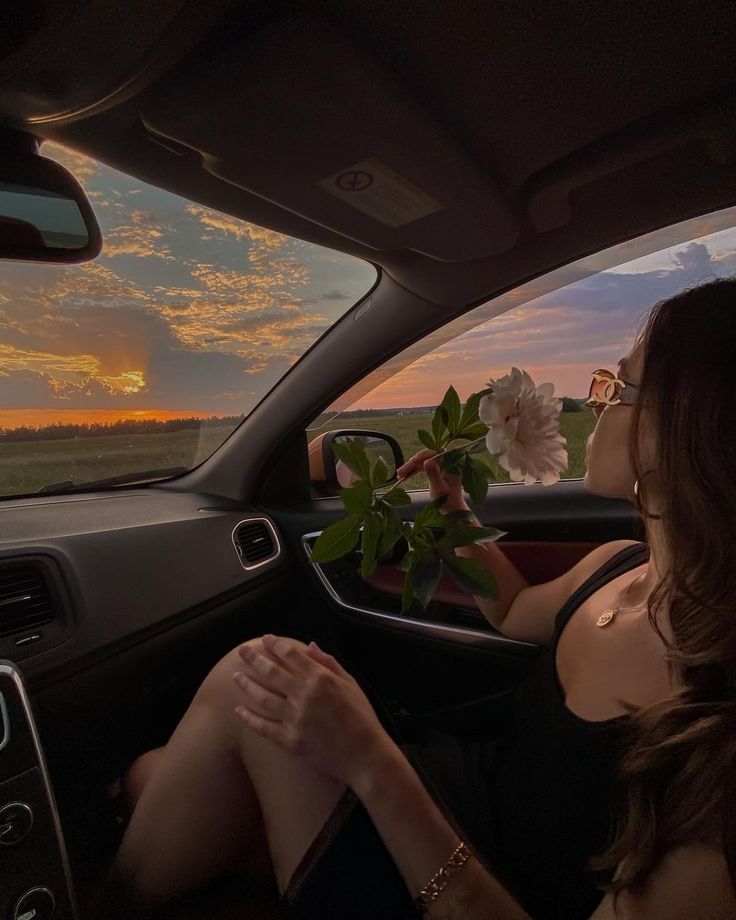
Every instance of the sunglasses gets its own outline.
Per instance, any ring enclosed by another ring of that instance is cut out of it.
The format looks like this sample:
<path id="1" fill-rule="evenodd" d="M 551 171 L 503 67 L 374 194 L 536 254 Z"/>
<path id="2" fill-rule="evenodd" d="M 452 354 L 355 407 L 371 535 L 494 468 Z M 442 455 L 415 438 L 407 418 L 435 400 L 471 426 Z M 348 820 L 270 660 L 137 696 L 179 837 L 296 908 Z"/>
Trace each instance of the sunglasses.
<path id="1" fill-rule="evenodd" d="M 586 405 L 592 408 L 597 416 L 606 406 L 623 405 L 632 405 L 636 400 L 636 394 L 638 387 L 619 378 L 612 372 L 606 369 L 598 369 L 593 372 L 588 399 L 586 401 Z"/>

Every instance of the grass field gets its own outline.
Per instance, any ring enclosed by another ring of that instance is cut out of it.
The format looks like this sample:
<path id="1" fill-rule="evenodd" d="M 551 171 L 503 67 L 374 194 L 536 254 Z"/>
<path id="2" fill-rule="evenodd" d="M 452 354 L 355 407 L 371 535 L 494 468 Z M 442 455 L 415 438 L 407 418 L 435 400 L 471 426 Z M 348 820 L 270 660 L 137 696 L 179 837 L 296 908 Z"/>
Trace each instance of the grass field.
<path id="1" fill-rule="evenodd" d="M 227 429 L 217 428 L 203 428 L 160 433 L 129 435 L 112 435 L 90 438 L 9 443 L 0 444 L 0 495 L 36 492 L 44 485 L 69 481 L 76 484 L 145 470 L 195 466 L 214 451 L 226 437 Z"/>
<path id="2" fill-rule="evenodd" d="M 112 435 L 100 437 L 0 444 L 0 495 L 32 493 L 49 484 L 71 481 L 75 484 L 134 472 L 161 468 L 192 467 L 210 455 L 226 437 L 224 428 L 205 428 L 161 433 L 130 435 Z M 364 417 L 341 416 L 321 428 L 308 431 L 309 439 L 324 431 L 339 428 L 362 428 L 391 434 L 399 441 L 406 459 L 423 447 L 416 436 L 418 428 L 430 428 L 431 414 Z M 567 439 L 569 466 L 562 478 L 581 478 L 585 470 L 585 440 L 593 429 L 595 420 L 592 412 L 587 410 L 577 413 L 561 413 L 561 432 Z M 497 482 L 509 482 L 508 474 L 485 454 Z M 423 475 L 418 475 L 407 483 L 409 488 L 423 488 L 427 484 Z"/>
<path id="3" fill-rule="evenodd" d="M 419 429 L 431 429 L 432 413 L 422 414 L 395 415 L 364 417 L 340 416 L 317 430 L 307 430 L 309 439 L 325 431 L 341 428 L 355 428 L 381 432 L 392 436 L 400 443 L 405 459 L 424 448 L 416 434 Z M 565 412 L 560 415 L 560 433 L 566 438 L 569 464 L 567 471 L 561 474 L 564 479 L 582 478 L 585 472 L 585 441 L 595 426 L 595 418 L 591 410 L 586 409 L 580 412 Z M 509 474 L 484 450 L 481 455 L 491 469 L 497 482 L 510 482 Z M 407 488 L 421 489 L 426 487 L 426 476 L 419 474 L 407 482 Z"/>

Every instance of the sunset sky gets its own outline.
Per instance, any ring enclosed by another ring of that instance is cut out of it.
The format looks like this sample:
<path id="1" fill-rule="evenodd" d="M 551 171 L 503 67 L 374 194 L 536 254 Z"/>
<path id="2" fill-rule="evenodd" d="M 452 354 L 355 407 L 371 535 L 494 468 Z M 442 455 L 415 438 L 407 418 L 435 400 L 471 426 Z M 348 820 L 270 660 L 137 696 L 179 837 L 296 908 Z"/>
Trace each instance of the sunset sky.
<path id="1" fill-rule="evenodd" d="M 336 403 L 335 409 L 436 405 L 451 382 L 463 401 L 472 392 L 482 389 L 488 380 L 508 374 L 514 365 L 527 371 L 536 383 L 553 382 L 556 396 L 587 397 L 591 371 L 598 367 L 612 367 L 629 350 L 641 321 L 654 303 L 679 291 L 718 276 L 736 275 L 736 228 L 711 232 L 714 222 L 709 216 L 695 221 L 697 238 L 565 285 L 526 302 L 523 287 L 476 310 L 477 314 L 494 310 L 500 299 L 506 312 L 479 324 L 468 314 L 436 333 L 443 342 L 391 374 L 382 368 Z M 736 208 L 721 213 L 720 223 L 736 222 Z M 400 354 L 392 363 L 398 369 L 405 360 Z"/>
<path id="2" fill-rule="evenodd" d="M 41 152 L 64 163 L 86 188 L 102 228 L 105 248 L 97 260 L 76 267 L 5 262 L 0 273 L 0 427 L 133 418 L 246 414 L 313 342 L 372 286 L 376 272 L 369 264 L 226 216 L 147 185 L 47 143 Z M 584 396 L 591 369 L 613 364 L 628 348 L 639 320 L 652 303 L 680 289 L 718 275 L 736 273 L 736 230 L 730 229 L 709 234 L 705 217 L 697 239 L 555 290 L 441 344 L 355 402 L 355 407 L 394 407 L 435 404 L 451 381 L 463 399 L 515 365 L 526 369 L 537 382 L 553 381 L 558 395 Z"/>
<path id="3" fill-rule="evenodd" d="M 75 267 L 4 261 L 0 275 L 0 426 L 157 417 L 246 414 L 312 343 L 373 285 L 377 273 L 371 264 L 224 215 L 155 188 L 51 144 L 43 144 L 42 154 L 64 163 L 83 184 L 100 223 L 105 244 L 98 259 Z"/>

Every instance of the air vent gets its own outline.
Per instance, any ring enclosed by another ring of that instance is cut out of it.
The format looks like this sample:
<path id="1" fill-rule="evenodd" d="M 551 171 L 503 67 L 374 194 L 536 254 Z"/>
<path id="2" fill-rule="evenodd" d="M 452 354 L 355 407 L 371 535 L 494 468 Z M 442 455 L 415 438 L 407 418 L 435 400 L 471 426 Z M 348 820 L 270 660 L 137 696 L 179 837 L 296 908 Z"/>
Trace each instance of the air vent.
<path id="1" fill-rule="evenodd" d="M 26 631 L 51 622 L 55 619 L 54 605 L 44 573 L 39 568 L 26 565 L 14 565 L 0 567 L 0 638 Z"/>
<path id="2" fill-rule="evenodd" d="M 278 556 L 280 550 L 275 531 L 269 521 L 264 518 L 245 521 L 237 525 L 233 532 L 233 541 L 242 565 L 247 569 L 262 565 Z"/>

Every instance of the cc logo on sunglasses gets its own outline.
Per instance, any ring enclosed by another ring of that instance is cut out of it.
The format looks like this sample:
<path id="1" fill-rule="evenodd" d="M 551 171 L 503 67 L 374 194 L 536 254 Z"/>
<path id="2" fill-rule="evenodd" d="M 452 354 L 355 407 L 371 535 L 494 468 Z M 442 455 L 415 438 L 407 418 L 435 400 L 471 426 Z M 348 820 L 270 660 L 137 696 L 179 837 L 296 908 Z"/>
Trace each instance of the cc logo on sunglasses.
<path id="1" fill-rule="evenodd" d="M 622 395 L 627 385 L 612 372 L 602 368 L 593 372 L 589 395 L 586 404 L 595 410 L 599 410 L 606 406 L 616 406 L 625 401 Z"/>
<path id="2" fill-rule="evenodd" d="M 600 374 L 594 374 L 594 378 L 596 382 L 594 398 L 610 405 L 617 405 L 620 401 L 619 395 L 622 382 L 616 378 Z"/>

